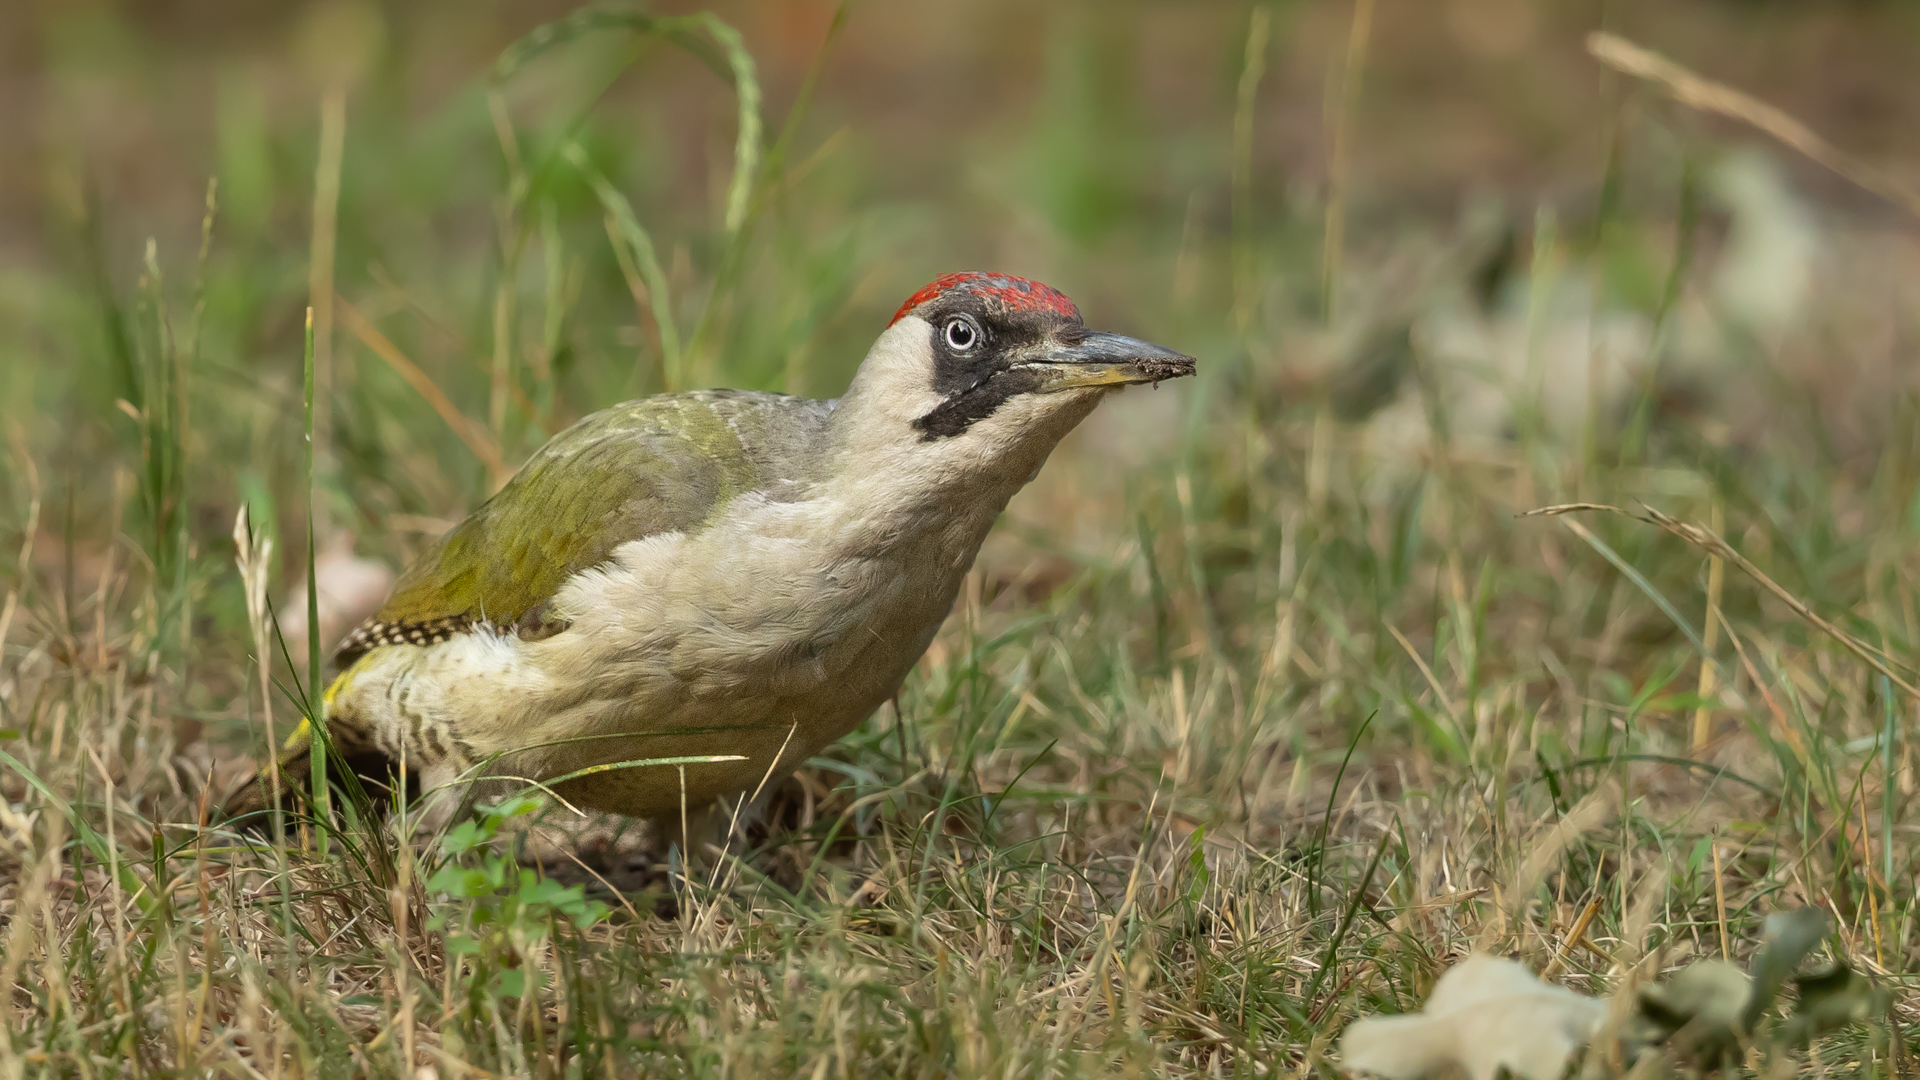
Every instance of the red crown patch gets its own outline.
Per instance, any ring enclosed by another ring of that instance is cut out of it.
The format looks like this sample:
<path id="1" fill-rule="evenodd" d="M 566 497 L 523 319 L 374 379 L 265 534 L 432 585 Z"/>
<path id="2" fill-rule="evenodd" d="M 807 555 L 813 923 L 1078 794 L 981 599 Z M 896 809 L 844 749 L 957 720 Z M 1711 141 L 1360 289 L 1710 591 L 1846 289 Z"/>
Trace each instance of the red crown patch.
<path id="1" fill-rule="evenodd" d="M 1008 310 L 1047 313 L 1074 319 L 1081 318 L 1077 306 L 1061 292 L 1040 282 L 1011 275 L 977 272 L 961 272 L 942 275 L 910 296 L 889 322 L 889 326 L 910 314 L 921 305 L 952 292 L 965 292 L 982 297 Z"/>

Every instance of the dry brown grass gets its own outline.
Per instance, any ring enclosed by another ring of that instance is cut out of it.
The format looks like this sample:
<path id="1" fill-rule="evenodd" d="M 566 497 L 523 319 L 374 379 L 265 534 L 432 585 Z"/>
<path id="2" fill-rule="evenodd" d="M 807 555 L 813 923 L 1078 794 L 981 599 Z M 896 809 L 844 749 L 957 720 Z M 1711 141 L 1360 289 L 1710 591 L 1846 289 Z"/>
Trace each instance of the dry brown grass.
<path id="1" fill-rule="evenodd" d="M 862 213 L 863 189 L 786 127 L 756 169 L 737 165 L 740 95 L 727 100 L 711 184 L 717 226 L 681 237 L 635 195 L 642 135 L 570 128 L 509 93 L 475 91 L 462 167 L 500 160 L 504 190 L 456 208 L 354 171 L 371 157 L 439 176 L 402 127 L 362 142 L 348 113 L 335 270 L 278 259 L 265 231 L 215 230 L 212 255 L 128 294 L 76 274 L 40 325 L 49 339 L 106 343 L 12 378 L 26 401 L 56 377 L 72 423 L 13 412 L 0 522 L 19 547 L 0 616 L 0 1076 L 1335 1075 L 1337 1035 L 1355 1015 L 1415 1009 L 1444 967 L 1475 949 L 1504 953 L 1583 993 L 1619 995 L 1695 957 L 1750 955 L 1764 914 L 1810 904 L 1836 917 L 1829 950 L 1893 989 L 1895 1031 L 1915 1024 L 1913 642 L 1920 640 L 1914 487 L 1920 483 L 1920 410 L 1904 358 L 1911 243 L 1825 227 L 1826 258 L 1792 321 L 1746 328 L 1715 291 L 1733 230 L 1701 210 L 1701 163 L 1717 149 L 1623 112 L 1612 202 L 1502 220 L 1508 244 L 1330 223 L 1322 206 L 1269 205 L 1255 147 L 1262 53 L 1234 46 L 1219 228 L 1195 194 L 1164 233 L 1123 231 L 1145 196 L 1080 261 L 1104 315 L 1201 355 L 1199 385 L 1111 401 L 1014 506 L 901 701 L 788 781 L 712 879 L 676 882 L 619 823 L 546 809 L 536 827 L 460 853 L 363 821 L 293 821 L 277 844 L 214 822 L 209 804 L 298 710 L 300 674 L 273 647 L 264 600 L 305 572 L 306 491 L 396 563 L 419 548 L 418 522 L 457 517 L 569 414 L 700 371 L 726 382 L 808 389 L 842 372 L 889 282 L 838 229 Z M 330 458 L 305 472 L 291 342 L 307 280 L 336 283 Z M 1860 1025 L 1754 1070 L 1895 1075 L 1885 1026 Z M 1565 527 L 1517 515 L 1559 501 L 1660 507 L 1659 529 L 1608 515 Z M 483 259 L 409 229 L 444 208 L 491 241 Z M 237 560 L 227 529 L 243 504 L 284 555 Z M 536 150 L 605 172 L 537 187 Z M 709 33 L 696 57 L 741 85 L 741 53 Z M 1097 171 L 1057 139 L 1041 140 L 1044 169 Z M 994 242 L 1020 252 L 1038 230 L 1021 210 Z M 1609 355 L 1608 320 L 1637 328 L 1638 353 Z M 1364 27 L 1340 22 L 1356 87 Z M 1503 369 L 1495 346 L 1518 337 L 1522 364 Z M 1481 353 L 1442 348 L 1464 324 Z"/>

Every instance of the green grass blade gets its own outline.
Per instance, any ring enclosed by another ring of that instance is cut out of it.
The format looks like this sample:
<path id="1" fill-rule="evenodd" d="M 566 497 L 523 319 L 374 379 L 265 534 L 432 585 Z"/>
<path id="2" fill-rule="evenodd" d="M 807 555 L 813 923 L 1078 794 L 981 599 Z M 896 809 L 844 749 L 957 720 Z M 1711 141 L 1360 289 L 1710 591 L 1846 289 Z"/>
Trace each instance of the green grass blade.
<path id="1" fill-rule="evenodd" d="M 327 779 L 330 740 L 326 737 L 324 709 L 320 690 L 321 666 L 317 596 L 315 510 L 315 344 L 313 312 L 310 306 L 306 314 L 303 358 L 305 446 L 305 502 L 307 522 L 306 575 L 308 665 L 304 708 L 320 752 L 309 754 L 311 794 L 317 817 L 330 821 L 330 794 Z M 319 856 L 324 860 L 329 854 L 328 831 L 316 830 L 315 838 Z"/>
<path id="2" fill-rule="evenodd" d="M 603 30 L 621 30 L 643 36 L 659 36 L 667 39 L 696 58 L 723 80 L 732 81 L 733 69 L 723 49 L 698 35 L 701 24 L 699 16 L 656 16 L 633 10 L 592 7 L 536 27 L 504 50 L 494 64 L 491 76 L 494 83 L 503 83 L 511 79 L 527 64 L 550 50 Z"/>
<path id="3" fill-rule="evenodd" d="M 636 269 L 647 289 L 651 310 L 659 332 L 667 391 L 683 389 L 682 351 L 666 275 L 661 268 L 651 236 L 639 221 L 626 197 L 593 166 L 583 149 L 577 143 L 568 145 L 563 153 L 588 182 L 632 254 Z"/>
<path id="4" fill-rule="evenodd" d="M 0 765 L 11 769 L 35 790 L 39 792 L 60 815 L 67 820 L 89 852 L 102 865 L 116 868 L 119 885 L 145 914 L 151 910 L 156 900 L 124 861 L 117 858 L 106 841 L 78 812 L 77 808 L 59 795 L 31 769 L 18 759 L 0 749 Z"/>
<path id="5" fill-rule="evenodd" d="M 1590 530 L 1570 517 L 1561 517 L 1561 521 L 1572 531 L 1605 559 L 1652 601 L 1655 605 L 1682 633 L 1702 657 L 1718 665 L 1718 661 L 1706 647 L 1703 637 L 1665 596 L 1645 576 Z"/>
<path id="6" fill-rule="evenodd" d="M 729 186 L 724 225 L 729 236 L 737 234 L 744 225 L 760 158 L 761 121 L 761 92 L 752 55 L 747 51 L 738 31 L 714 14 L 707 12 L 697 16 L 713 40 L 718 43 L 729 64 L 737 103 L 737 124 L 734 167 Z"/>

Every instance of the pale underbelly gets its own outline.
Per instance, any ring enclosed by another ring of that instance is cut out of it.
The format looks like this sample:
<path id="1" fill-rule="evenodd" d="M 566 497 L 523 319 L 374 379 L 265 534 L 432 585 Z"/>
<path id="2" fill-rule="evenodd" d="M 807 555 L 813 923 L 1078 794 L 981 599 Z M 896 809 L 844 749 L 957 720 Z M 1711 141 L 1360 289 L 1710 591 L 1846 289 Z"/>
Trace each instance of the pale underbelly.
<path id="1" fill-rule="evenodd" d="M 811 687 L 796 694 L 790 678 L 739 681 L 721 677 L 681 679 L 659 673 L 632 678 L 597 678 L 566 693 L 555 693 L 552 678 L 528 679 L 524 646 L 512 638 L 383 649 L 337 701 L 331 724 L 343 734 L 356 729 L 389 759 L 404 757 L 429 789 L 491 777 L 488 788 L 500 794 L 529 780 L 552 785 L 560 796 L 579 808 L 647 818 L 667 817 L 779 779 L 858 725 L 896 692 L 938 626 L 919 612 L 921 629 L 899 624 L 861 636 L 872 642 Z"/>
<path id="2" fill-rule="evenodd" d="M 910 664 L 887 671 L 851 672 L 836 684 L 801 696 L 765 699 L 733 698 L 720 709 L 689 708 L 667 723 L 638 721 L 617 702 L 608 702 L 609 717 L 596 726 L 612 737 L 572 746 L 592 749 L 555 755 L 539 762 L 535 770 L 545 779 L 555 779 L 586 768 L 593 771 L 558 785 L 559 794 L 583 808 L 641 817 L 670 816 L 683 807 L 696 810 L 720 796 L 753 791 L 786 775 L 861 723 L 896 691 Z"/>

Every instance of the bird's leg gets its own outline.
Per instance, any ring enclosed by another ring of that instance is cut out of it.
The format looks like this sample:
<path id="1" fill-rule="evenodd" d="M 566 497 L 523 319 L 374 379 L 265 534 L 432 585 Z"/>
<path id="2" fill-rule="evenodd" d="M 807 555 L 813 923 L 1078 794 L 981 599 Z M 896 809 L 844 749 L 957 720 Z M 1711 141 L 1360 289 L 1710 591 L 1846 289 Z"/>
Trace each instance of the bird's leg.
<path id="1" fill-rule="evenodd" d="M 724 884 L 728 879 L 723 868 L 727 859 L 744 856 L 749 846 L 748 833 L 750 826 L 761 818 L 772 795 L 771 790 L 761 790 L 755 798 L 743 790 L 698 808 L 688 807 L 683 816 L 678 810 L 651 820 L 655 849 L 669 863 L 669 872 L 701 885 Z"/>
<path id="2" fill-rule="evenodd" d="M 734 818 L 734 808 L 724 800 L 717 800 L 698 807 L 684 807 L 651 820 L 657 848 L 668 863 L 670 873 L 702 886 L 708 884 L 718 863 L 730 849 L 726 833 Z"/>

